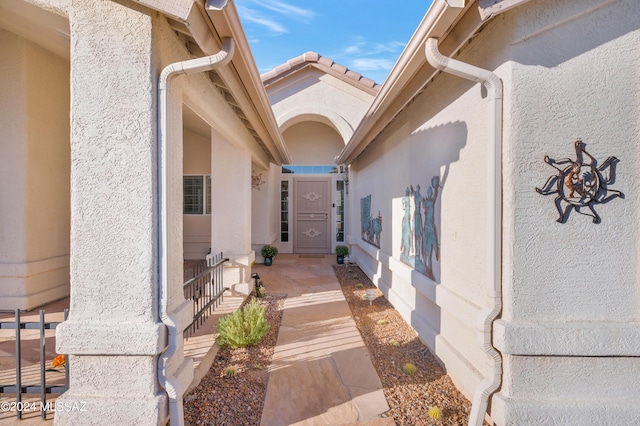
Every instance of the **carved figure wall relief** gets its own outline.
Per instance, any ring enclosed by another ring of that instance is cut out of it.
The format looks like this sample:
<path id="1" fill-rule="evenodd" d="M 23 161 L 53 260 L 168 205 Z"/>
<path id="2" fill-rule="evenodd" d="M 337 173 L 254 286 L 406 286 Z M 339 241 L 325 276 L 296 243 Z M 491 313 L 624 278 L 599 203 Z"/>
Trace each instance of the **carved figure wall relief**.
<path id="1" fill-rule="evenodd" d="M 380 248 L 380 237 L 382 230 L 382 218 L 379 210 L 377 217 L 373 217 L 371 213 L 371 194 L 359 200 L 361 201 L 361 238 L 365 241 L 379 248 Z"/>
<path id="2" fill-rule="evenodd" d="M 420 185 L 407 187 L 402 202 L 403 209 L 401 241 L 401 252 L 400 257 L 401 261 L 413 267 L 420 272 L 435 280 L 433 269 L 434 262 L 433 257 L 438 261 L 440 257 L 440 249 L 435 219 L 436 202 L 440 187 L 440 179 L 437 175 L 431 179 L 431 184 L 423 195 Z"/>

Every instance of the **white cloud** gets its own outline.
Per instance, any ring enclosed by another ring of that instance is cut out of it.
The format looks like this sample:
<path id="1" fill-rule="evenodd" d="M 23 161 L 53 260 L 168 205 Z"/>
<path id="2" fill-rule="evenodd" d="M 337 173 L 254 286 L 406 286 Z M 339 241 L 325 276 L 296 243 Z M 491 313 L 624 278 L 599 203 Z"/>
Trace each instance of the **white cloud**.
<path id="1" fill-rule="evenodd" d="M 265 17 L 257 10 L 241 6 L 238 6 L 239 15 L 241 15 L 243 20 L 247 22 L 251 22 L 265 27 L 271 31 L 278 34 L 282 34 L 288 32 L 286 28 L 278 22 L 272 19 Z"/>
<path id="2" fill-rule="evenodd" d="M 306 21 L 312 18 L 316 15 L 312 10 L 300 8 L 286 3 L 281 1 L 271 0 L 272 1 L 254 2 L 265 8 L 290 18 L 299 19 Z"/>
<path id="3" fill-rule="evenodd" d="M 282 1 L 276 0 L 267 1 L 245 0 L 237 0 L 236 5 L 241 19 L 244 23 L 255 24 L 263 27 L 272 33 L 279 35 L 289 32 L 281 20 L 292 19 L 307 22 L 316 15 L 314 11 L 294 6 Z"/>
<path id="4" fill-rule="evenodd" d="M 359 45 L 351 45 L 353 46 L 348 46 L 348 47 L 344 49 L 344 53 L 347 54 L 354 54 L 362 52 Z"/>
<path id="5" fill-rule="evenodd" d="M 391 41 L 384 44 L 380 43 L 373 45 L 371 52 L 372 54 L 385 53 L 390 53 L 400 51 L 405 47 L 404 43 L 396 41 Z"/>
<path id="6" fill-rule="evenodd" d="M 350 68 L 357 72 L 367 71 L 384 70 L 390 70 L 394 64 L 392 60 L 381 58 L 356 58 L 350 60 Z"/>
<path id="7" fill-rule="evenodd" d="M 366 74 L 366 72 L 377 71 L 381 71 L 388 72 L 394 65 L 396 58 L 400 51 L 404 48 L 404 44 L 396 41 L 391 41 L 384 43 L 369 43 L 363 36 L 354 36 L 354 43 L 344 48 L 340 54 L 333 59 L 346 65 L 351 69 L 357 72 Z"/>
<path id="8" fill-rule="evenodd" d="M 348 46 L 342 50 L 340 56 L 353 55 L 357 55 L 361 57 L 373 57 L 391 53 L 399 53 L 404 47 L 403 43 L 396 41 L 392 41 L 385 43 L 377 43 L 373 44 L 366 41 L 364 37 L 356 35 L 354 44 Z"/>

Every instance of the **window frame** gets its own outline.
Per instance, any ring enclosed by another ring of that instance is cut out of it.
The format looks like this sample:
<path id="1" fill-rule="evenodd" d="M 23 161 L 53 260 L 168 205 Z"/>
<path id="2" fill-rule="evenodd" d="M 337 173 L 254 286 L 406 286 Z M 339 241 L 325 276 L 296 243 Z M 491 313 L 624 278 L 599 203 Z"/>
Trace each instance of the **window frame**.
<path id="1" fill-rule="evenodd" d="M 182 197 L 183 201 L 182 210 L 183 215 L 194 216 L 210 216 L 212 211 L 211 194 L 211 174 L 183 174 Z M 199 178 L 203 189 L 202 200 L 198 205 L 200 212 L 185 212 L 185 207 L 186 203 L 185 196 L 185 187 L 187 178 Z"/>

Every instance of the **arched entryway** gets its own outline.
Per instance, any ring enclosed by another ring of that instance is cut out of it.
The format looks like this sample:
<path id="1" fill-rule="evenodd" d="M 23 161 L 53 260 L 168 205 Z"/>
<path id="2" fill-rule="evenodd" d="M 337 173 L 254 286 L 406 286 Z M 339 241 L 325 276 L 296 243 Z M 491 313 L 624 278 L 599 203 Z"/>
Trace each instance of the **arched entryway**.
<path id="1" fill-rule="evenodd" d="M 332 127 L 320 121 L 302 121 L 288 127 L 282 134 L 291 155 L 293 164 L 285 165 L 281 168 L 280 215 L 280 243 L 294 253 L 331 253 L 336 245 L 344 243 L 344 233 L 345 213 L 344 208 L 345 186 L 344 168 L 334 164 L 334 159 L 344 145 L 341 135 Z"/>

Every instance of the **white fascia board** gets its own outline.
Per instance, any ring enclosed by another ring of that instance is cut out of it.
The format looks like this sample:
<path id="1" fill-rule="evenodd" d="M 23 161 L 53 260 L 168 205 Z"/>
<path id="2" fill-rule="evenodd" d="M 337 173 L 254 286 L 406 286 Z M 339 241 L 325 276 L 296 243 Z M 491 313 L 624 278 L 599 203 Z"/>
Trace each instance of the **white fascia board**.
<path id="1" fill-rule="evenodd" d="M 424 46 L 428 38 L 438 38 L 441 46 L 455 44 L 454 52 L 479 30 L 484 23 L 497 15 L 521 5 L 531 0 L 435 0 L 429 9 L 403 52 L 391 71 L 374 101 L 355 131 L 353 136 L 343 150 L 336 158 L 337 164 L 349 164 L 365 149 L 413 97 L 401 100 L 404 91 L 415 90 L 416 94 L 423 90 L 430 77 L 424 77 L 424 85 L 412 81 L 427 62 L 424 53 Z M 449 43 L 449 34 L 457 32 L 457 41 Z"/>
<path id="2" fill-rule="evenodd" d="M 290 163 L 291 159 L 270 104 L 264 85 L 258 71 L 236 9 L 233 2 L 229 2 L 221 11 L 207 9 L 206 12 L 212 24 L 221 37 L 232 37 L 236 44 L 236 52 L 232 61 L 238 81 L 234 86 L 242 91 L 233 91 L 234 95 L 241 105 L 247 117 L 278 165 Z M 232 74 L 230 70 L 225 69 L 220 75 L 229 84 L 228 77 Z M 241 93 L 246 100 L 238 99 Z M 250 103 L 251 107 L 245 109 Z"/>
<path id="3" fill-rule="evenodd" d="M 521 5 L 531 0 L 478 0 L 480 13 L 484 20 L 489 19 L 494 16 Z"/>
<path id="4" fill-rule="evenodd" d="M 184 21 L 188 18 L 194 4 L 194 0 L 172 0 L 171 2 L 155 0 L 133 0 L 134 2 L 157 11 L 173 19 Z"/>
<path id="5" fill-rule="evenodd" d="M 358 155 L 362 152 L 375 136 L 371 136 L 371 130 L 376 124 L 380 127 L 380 117 L 394 102 L 399 93 L 405 88 L 415 72 L 426 62 L 423 47 L 428 37 L 444 37 L 450 28 L 464 11 L 468 0 L 457 0 L 453 1 L 441 0 L 435 0 L 425 15 L 423 19 L 385 81 L 379 93 L 374 100 L 371 106 L 352 137 L 343 150 L 336 158 L 336 164 L 348 164 Z"/>

